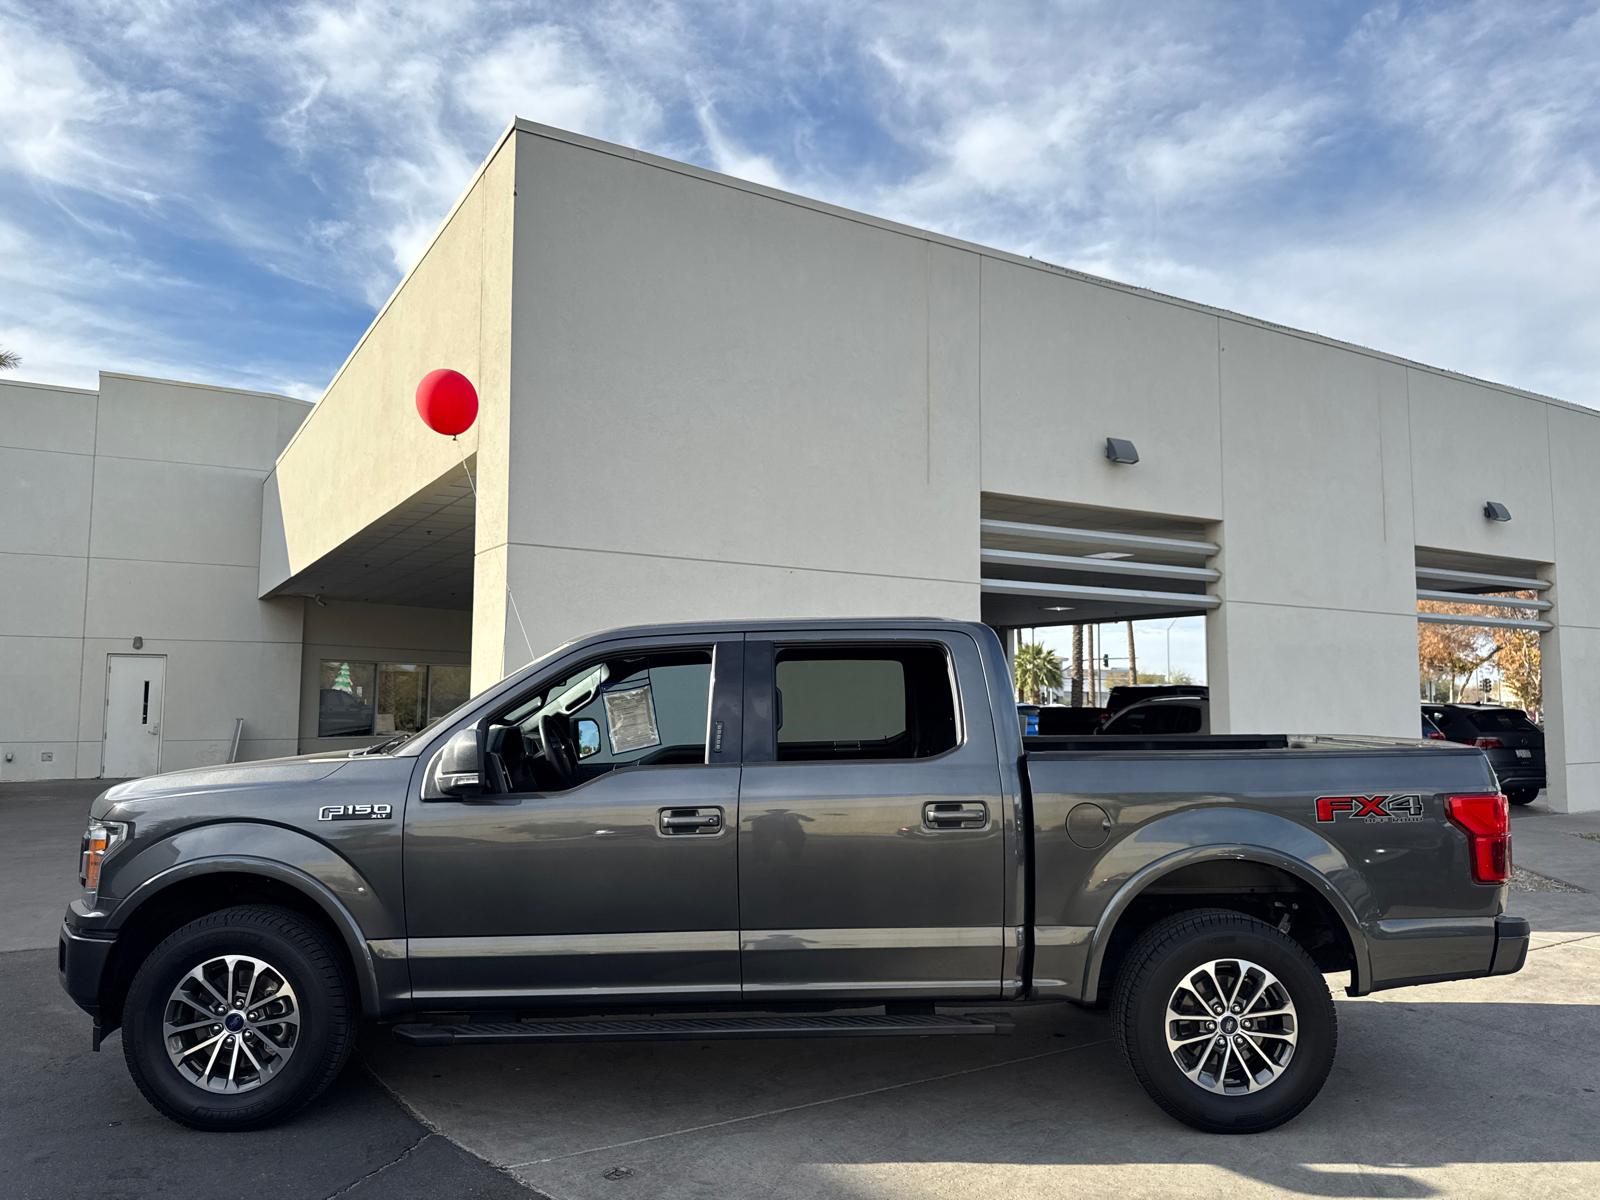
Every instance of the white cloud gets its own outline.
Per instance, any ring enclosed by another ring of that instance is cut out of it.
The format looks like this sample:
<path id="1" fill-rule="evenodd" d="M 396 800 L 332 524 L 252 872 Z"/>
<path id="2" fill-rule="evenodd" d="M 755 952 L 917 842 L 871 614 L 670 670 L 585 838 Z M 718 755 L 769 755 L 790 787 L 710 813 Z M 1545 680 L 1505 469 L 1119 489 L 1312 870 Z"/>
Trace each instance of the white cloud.
<path id="1" fill-rule="evenodd" d="M 696 107 L 696 116 L 711 158 L 711 164 L 716 171 L 751 182 L 780 189 L 789 189 L 779 171 L 768 156 L 749 153 L 724 131 L 710 102 L 702 100 Z"/>
<path id="2" fill-rule="evenodd" d="M 1092 0 L 1067 5 L 731 0 L 457 0 L 307 0 L 282 7 L 121 0 L 64 0 L 0 18 L 0 200 L 35 264 L 26 301 L 0 302 L 0 320 L 45 339 L 32 314 L 55 310 L 85 337 L 83 355 L 116 351 L 125 332 L 94 312 L 135 312 L 127 297 L 160 294 L 173 314 L 211 260 L 175 262 L 151 235 L 207 245 L 244 281 L 257 268 L 312 292 L 377 306 L 420 252 L 507 120 L 516 115 L 700 163 L 729 174 L 1590 403 L 1600 374 L 1600 211 L 1600 15 L 1592 2 L 1481 0 L 1446 6 L 1377 5 L 1365 17 L 1268 1 L 1248 9 L 1204 0 L 1128 5 Z M 179 317 L 150 314 L 146 343 L 184 349 Z M 274 372 L 233 348 L 223 370 Z M 338 365 L 306 363 L 310 380 Z"/>

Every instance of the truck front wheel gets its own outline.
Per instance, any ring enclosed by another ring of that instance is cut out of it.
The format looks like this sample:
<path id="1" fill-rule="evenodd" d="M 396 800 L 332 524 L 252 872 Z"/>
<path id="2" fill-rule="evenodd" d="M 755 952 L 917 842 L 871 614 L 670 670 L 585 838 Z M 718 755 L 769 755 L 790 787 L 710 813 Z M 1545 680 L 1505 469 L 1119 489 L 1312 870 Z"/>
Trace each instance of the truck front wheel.
<path id="1" fill-rule="evenodd" d="M 1333 999 L 1320 972 L 1305 950 L 1274 926 L 1232 910 L 1203 909 L 1178 914 L 1154 925 L 1134 943 L 1119 973 L 1112 1000 L 1113 1025 L 1124 1058 L 1148 1094 L 1169 1114 L 1200 1130 L 1218 1133 L 1255 1133 L 1273 1128 L 1297 1116 L 1319 1094 L 1331 1067 L 1338 1039 Z"/>
<path id="2" fill-rule="evenodd" d="M 166 1116 L 192 1128 L 215 1131 L 259 1128 L 286 1118 L 320 1093 L 337 1075 L 349 1055 L 354 1034 L 347 969 L 329 934 L 294 912 L 274 907 L 244 906 L 211 913 L 181 927 L 159 944 L 136 972 L 124 1004 L 123 1047 L 130 1074 L 147 1100 Z"/>

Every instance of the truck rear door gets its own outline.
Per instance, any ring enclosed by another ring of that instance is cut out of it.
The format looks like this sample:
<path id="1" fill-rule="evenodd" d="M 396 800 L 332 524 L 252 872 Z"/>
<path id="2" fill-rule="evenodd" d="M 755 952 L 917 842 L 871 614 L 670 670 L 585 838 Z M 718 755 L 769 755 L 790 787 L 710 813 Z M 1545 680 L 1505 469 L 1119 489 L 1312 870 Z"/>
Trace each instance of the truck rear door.
<path id="1" fill-rule="evenodd" d="M 744 751 L 738 836 L 741 961 L 745 999 L 997 995 L 1002 976 L 1005 819 L 996 741 L 976 643 L 965 634 L 933 633 L 904 638 L 831 630 L 782 634 L 775 642 L 749 637 L 745 644 Z"/>

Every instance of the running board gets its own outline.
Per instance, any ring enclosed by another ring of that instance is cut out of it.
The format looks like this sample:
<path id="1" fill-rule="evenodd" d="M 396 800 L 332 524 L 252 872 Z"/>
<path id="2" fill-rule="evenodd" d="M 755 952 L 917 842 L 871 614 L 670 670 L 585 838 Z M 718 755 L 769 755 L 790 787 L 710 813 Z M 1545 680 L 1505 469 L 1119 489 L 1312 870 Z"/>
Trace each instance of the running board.
<path id="1" fill-rule="evenodd" d="M 799 1015 L 789 1016 L 563 1020 L 535 1019 L 504 1023 L 470 1023 L 450 1025 L 400 1024 L 392 1028 L 397 1039 L 416 1046 L 544 1042 L 652 1041 L 824 1037 L 953 1035 L 960 1036 L 1011 1034 L 1014 1026 L 1005 1018 L 912 1014 L 904 1015 Z"/>

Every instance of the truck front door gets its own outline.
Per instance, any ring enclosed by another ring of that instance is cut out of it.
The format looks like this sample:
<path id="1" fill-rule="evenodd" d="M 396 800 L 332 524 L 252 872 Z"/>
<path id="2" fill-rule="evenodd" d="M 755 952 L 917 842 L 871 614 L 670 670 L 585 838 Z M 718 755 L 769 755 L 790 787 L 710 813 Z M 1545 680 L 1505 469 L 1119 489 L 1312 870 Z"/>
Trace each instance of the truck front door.
<path id="1" fill-rule="evenodd" d="M 745 998 L 993 996 L 1001 989 L 1006 826 L 996 742 L 976 642 L 964 635 L 932 634 L 912 640 L 822 631 L 745 642 L 745 748 L 738 835 L 742 965 Z"/>
<path id="2" fill-rule="evenodd" d="M 486 772 L 500 785 L 481 797 L 414 799 L 407 805 L 404 859 L 410 966 L 415 1000 L 425 1007 L 500 1007 L 655 996 L 686 1000 L 737 1000 L 739 993 L 736 854 L 740 642 L 688 646 L 649 638 L 603 647 L 585 660 L 560 667 L 486 721 Z"/>

